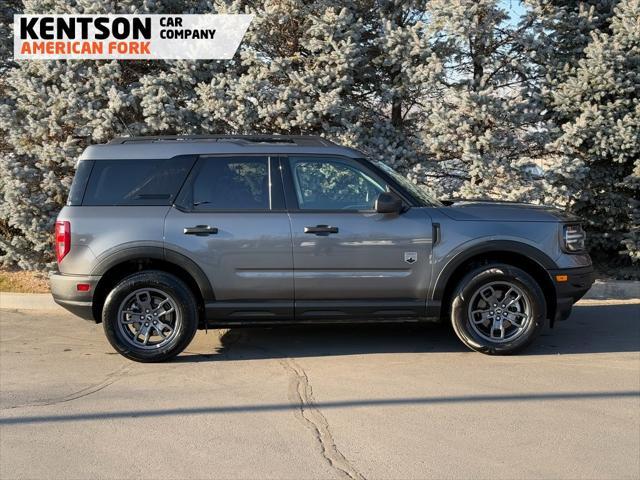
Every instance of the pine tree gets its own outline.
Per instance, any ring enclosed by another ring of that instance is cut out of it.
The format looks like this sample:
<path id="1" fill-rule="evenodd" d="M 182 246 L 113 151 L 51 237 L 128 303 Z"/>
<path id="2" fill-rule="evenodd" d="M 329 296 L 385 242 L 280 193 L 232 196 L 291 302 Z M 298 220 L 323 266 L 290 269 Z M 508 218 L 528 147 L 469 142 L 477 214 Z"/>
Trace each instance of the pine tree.
<path id="1" fill-rule="evenodd" d="M 14 67 L 13 56 L 13 15 L 21 12 L 22 6 L 21 2 L 14 0 L 9 0 L 0 4 L 0 106 L 10 103 L 7 92 L 7 88 L 5 77 L 10 68 Z M 0 258 L 6 253 L 2 247 L 2 240 L 11 238 L 16 234 L 15 230 L 10 227 L 6 219 L 0 216 Z M 12 148 L 3 137 L 0 140 L 0 158 L 6 157 L 12 154 Z M 0 176 L 0 192 L 3 191 L 4 181 Z"/>
<path id="2" fill-rule="evenodd" d="M 458 196 L 493 198 L 512 200 L 538 200 L 541 185 L 533 180 L 527 169 L 543 151 L 537 131 L 539 117 L 534 107 L 536 103 L 533 73 L 525 46 L 529 40 L 531 22 L 519 22 L 509 18 L 504 6 L 493 0 L 465 1 L 433 0 L 428 6 L 434 48 L 444 69 L 439 79 L 437 94 L 428 98 L 423 106 L 427 113 L 421 127 L 421 136 L 426 147 L 426 158 L 436 162 L 425 161 L 413 169 L 412 176 L 439 193 L 451 192 Z"/>
<path id="3" fill-rule="evenodd" d="M 44 268 L 53 264 L 51 237 L 55 216 L 65 202 L 78 156 L 88 144 L 101 143 L 121 134 L 199 133 L 205 121 L 194 110 L 195 84 L 209 79 L 218 69 L 217 62 L 157 61 L 71 61 L 21 61 L 7 67 L 2 83 L 4 101 L 0 106 L 0 128 L 3 145 L 0 161 L 0 262 L 6 265 L 17 265 L 23 268 Z M 193 1 L 146 2 L 141 0 L 130 0 L 117 2 L 82 0 L 71 3 L 58 0 L 26 0 L 24 4 L 24 13 L 158 13 L 175 11 L 197 13 L 208 11 L 206 5 Z"/>
<path id="4" fill-rule="evenodd" d="M 22 2 L 15 0 L 4 0 L 0 6 L 0 79 L 9 67 L 13 65 L 12 56 L 13 58 L 13 15 L 21 13 Z"/>
<path id="5" fill-rule="evenodd" d="M 225 74 L 213 77 L 212 81 L 198 86 L 200 112 L 209 119 L 226 122 L 230 130 L 239 133 L 290 133 L 321 134 L 345 144 L 357 147 L 374 157 L 401 168 L 416 162 L 421 145 L 416 133 L 421 115 L 420 101 L 428 92 L 441 67 L 432 50 L 423 20 L 426 1 L 377 2 L 370 0 L 342 4 L 328 1 L 271 0 L 250 8 L 242 3 L 233 4 L 232 11 L 247 8 L 256 15 L 234 64 L 230 65 Z"/>
<path id="6" fill-rule="evenodd" d="M 619 0 L 523 0 L 528 7 L 525 21 L 530 22 L 534 33 L 530 47 L 531 57 L 540 70 L 543 76 L 548 74 L 556 78 L 561 77 L 565 71 L 565 67 L 575 67 L 584 56 L 585 49 L 590 42 L 594 32 L 609 33 L 611 19 L 613 11 Z"/>
<path id="7" fill-rule="evenodd" d="M 638 259 L 638 107 L 637 0 L 586 0 L 582 2 L 527 0 L 528 12 L 521 20 L 509 19 L 503 3 L 496 0 L 415 0 L 338 2 L 326 0 L 209 1 L 187 0 L 64 1 L 60 0 L 26 0 L 23 8 L 26 13 L 217 13 L 250 12 L 256 15 L 237 55 L 230 61 L 78 61 L 10 62 L 9 24 L 3 20 L 0 43 L 3 54 L 0 79 L 0 262 L 38 269 L 52 263 L 50 243 L 53 219 L 65 200 L 78 156 L 85 146 L 125 134 L 226 133 L 266 133 L 319 134 L 356 148 L 395 167 L 438 195 L 543 201 L 568 208 L 590 219 L 594 247 L 608 254 L 624 246 L 627 258 Z M 533 177 L 532 164 L 556 165 L 544 179 Z M 19 1 L 3 4 L 3 17 L 22 9 Z"/>
<path id="8" fill-rule="evenodd" d="M 634 163 L 634 168 L 632 172 L 624 181 L 624 186 L 629 192 L 629 210 L 628 214 L 629 228 L 624 234 L 622 242 L 626 250 L 625 251 L 631 262 L 636 265 L 640 263 L 640 158 L 637 158 Z M 636 266 L 636 270 L 629 269 L 630 277 L 635 278 L 639 277 Z"/>
<path id="9" fill-rule="evenodd" d="M 597 259 L 607 263 L 624 244 L 624 256 L 629 260 L 638 260 L 638 181 L 640 150 L 640 0 L 622 0 L 616 7 L 607 32 L 593 32 L 591 41 L 584 50 L 584 58 L 579 60 L 575 67 L 567 69 L 566 79 L 552 91 L 553 108 L 559 128 L 559 135 L 551 148 L 560 155 L 561 161 L 557 168 L 555 182 L 561 193 L 569 197 L 569 209 L 588 222 L 591 250 Z"/>

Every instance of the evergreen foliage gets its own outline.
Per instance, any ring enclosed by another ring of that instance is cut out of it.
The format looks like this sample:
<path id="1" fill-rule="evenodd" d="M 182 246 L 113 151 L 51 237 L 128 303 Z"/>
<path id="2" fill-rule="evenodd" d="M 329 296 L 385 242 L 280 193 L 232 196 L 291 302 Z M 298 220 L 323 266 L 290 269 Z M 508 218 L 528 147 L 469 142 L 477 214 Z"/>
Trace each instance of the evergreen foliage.
<path id="1" fill-rule="evenodd" d="M 56 213 L 64 204 L 78 155 L 89 144 L 100 143 L 118 135 L 197 133 L 265 133 L 318 134 L 357 148 L 394 167 L 439 197 L 486 197 L 547 203 L 571 210 L 587 219 L 593 250 L 617 259 L 629 270 L 639 254 L 640 133 L 638 25 L 638 0 L 526 1 L 526 15 L 512 19 L 506 2 L 495 0 L 413 0 L 336 2 L 327 0 L 269 0 L 262 2 L 239 0 L 129 0 L 114 2 L 87 0 L 11 0 L 2 6 L 0 81 L 0 263 L 34 269 L 52 266 L 51 231 Z M 233 61 L 50 61 L 12 62 L 11 14 L 22 13 L 255 13 L 254 20 Z"/>
<path id="2" fill-rule="evenodd" d="M 639 258 L 638 194 L 640 162 L 640 0 L 623 0 L 615 8 L 606 31 L 593 31 L 591 40 L 584 50 L 584 55 L 573 68 L 567 69 L 565 78 L 551 92 L 559 135 L 551 146 L 560 156 L 556 169 L 555 185 L 563 187 L 570 199 L 568 207 L 587 222 L 587 228 L 590 234 L 590 245 L 597 258 L 610 263 L 616 252 L 624 246 L 623 255 L 636 262 Z"/>
<path id="3" fill-rule="evenodd" d="M 4 58 L 6 72 L 2 80 L 3 98 L 0 108 L 0 128 L 2 132 L 2 155 L 0 159 L 0 259 L 3 264 L 32 269 L 42 269 L 53 265 L 51 238 L 55 217 L 65 202 L 78 156 L 88 144 L 105 142 L 114 136 L 132 134 L 191 133 L 201 121 L 190 106 L 195 96 L 194 85 L 215 73 L 215 68 L 204 62 L 94 61 L 28 61 L 11 64 Z M 29 13 L 158 13 L 176 11 L 198 13 L 195 2 L 159 2 L 119 1 L 116 8 L 112 2 L 79 1 L 71 3 L 60 0 L 26 0 L 18 11 Z M 12 44 L 8 47 L 3 36 L 3 52 L 10 51 Z"/>

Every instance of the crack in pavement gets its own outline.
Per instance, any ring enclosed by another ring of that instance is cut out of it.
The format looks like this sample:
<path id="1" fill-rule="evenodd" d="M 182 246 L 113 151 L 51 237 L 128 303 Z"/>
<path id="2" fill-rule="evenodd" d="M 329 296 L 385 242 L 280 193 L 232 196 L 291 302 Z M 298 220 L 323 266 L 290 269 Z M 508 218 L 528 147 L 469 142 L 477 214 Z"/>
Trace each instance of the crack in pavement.
<path id="1" fill-rule="evenodd" d="M 104 380 L 98 383 L 89 386 L 61 397 L 51 399 L 32 402 L 1 408 L 0 411 L 11 410 L 11 409 L 31 407 L 49 406 L 68 402 L 83 398 L 96 393 L 106 388 L 122 378 L 127 374 L 132 367 L 130 364 L 125 364 L 111 373 L 107 374 Z"/>
<path id="2" fill-rule="evenodd" d="M 312 387 L 305 370 L 290 358 L 285 358 L 279 361 L 283 367 L 292 375 L 289 387 L 289 398 L 292 403 L 296 403 L 300 406 L 295 415 L 302 421 L 314 432 L 316 439 L 320 445 L 323 456 L 330 466 L 338 472 L 342 478 L 357 480 L 366 480 L 364 476 L 354 468 L 337 447 L 326 418 L 315 404 Z"/>
<path id="3" fill-rule="evenodd" d="M 322 457 L 338 474 L 342 478 L 350 480 L 367 480 L 364 476 L 347 460 L 337 447 L 327 420 L 315 403 L 312 386 L 304 369 L 284 352 L 271 348 L 255 345 L 247 341 L 246 331 L 237 331 L 230 343 L 228 337 L 224 343 L 225 348 L 222 355 L 229 360 L 233 359 L 233 349 L 228 347 L 237 346 L 254 349 L 268 354 L 265 359 L 273 358 L 273 353 L 280 357 L 278 361 L 290 376 L 288 395 L 290 402 L 299 407 L 294 411 L 297 418 L 314 433 L 315 438 L 320 447 Z M 229 329 L 226 333 L 233 331 Z"/>

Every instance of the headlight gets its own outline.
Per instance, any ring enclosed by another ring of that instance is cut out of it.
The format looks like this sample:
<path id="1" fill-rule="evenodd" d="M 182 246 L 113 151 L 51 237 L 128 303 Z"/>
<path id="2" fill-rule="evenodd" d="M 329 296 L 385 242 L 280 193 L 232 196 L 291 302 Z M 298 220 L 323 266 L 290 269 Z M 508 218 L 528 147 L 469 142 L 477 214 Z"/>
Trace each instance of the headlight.
<path id="1" fill-rule="evenodd" d="M 580 224 L 573 224 L 563 226 L 563 249 L 569 253 L 574 253 L 583 252 L 585 249 L 585 245 L 586 235 Z"/>

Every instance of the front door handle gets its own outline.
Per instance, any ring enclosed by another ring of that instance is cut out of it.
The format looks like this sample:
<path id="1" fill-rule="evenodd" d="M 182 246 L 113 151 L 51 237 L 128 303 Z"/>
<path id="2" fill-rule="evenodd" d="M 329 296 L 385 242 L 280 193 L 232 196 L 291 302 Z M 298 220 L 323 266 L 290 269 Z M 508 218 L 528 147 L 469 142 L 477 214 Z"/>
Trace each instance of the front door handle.
<path id="1" fill-rule="evenodd" d="M 337 234 L 339 231 L 338 227 L 336 227 L 325 225 L 317 225 L 315 226 L 308 226 L 304 227 L 304 233 L 309 234 L 322 235 Z"/>
<path id="2" fill-rule="evenodd" d="M 194 227 L 185 227 L 183 231 L 184 234 L 191 235 L 202 236 L 206 236 L 218 233 L 218 228 L 207 225 L 197 225 Z"/>

